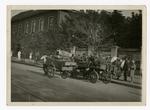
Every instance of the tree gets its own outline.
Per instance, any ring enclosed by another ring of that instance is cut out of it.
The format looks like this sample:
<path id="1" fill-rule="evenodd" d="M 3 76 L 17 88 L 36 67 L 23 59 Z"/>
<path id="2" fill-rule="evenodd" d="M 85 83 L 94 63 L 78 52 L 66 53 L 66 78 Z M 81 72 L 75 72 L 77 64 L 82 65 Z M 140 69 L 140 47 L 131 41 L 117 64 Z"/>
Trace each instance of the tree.
<path id="1" fill-rule="evenodd" d="M 140 10 L 138 15 L 138 13 L 135 14 L 133 11 L 132 16 L 130 23 L 131 30 L 130 31 L 130 35 L 128 36 L 130 36 L 129 40 L 131 45 L 129 46 L 135 48 L 140 48 L 142 44 L 142 14 Z"/>
<path id="2" fill-rule="evenodd" d="M 102 10 L 103 11 L 95 10 L 80 10 L 78 11 L 74 11 L 70 13 L 70 17 L 71 16 L 67 21 L 69 21 L 65 24 L 63 24 L 64 30 L 67 34 L 68 32 L 68 38 L 73 39 L 72 42 L 74 44 L 79 44 L 83 45 L 83 44 L 88 46 L 92 46 L 96 49 L 106 37 L 110 36 L 112 33 L 110 26 L 111 18 L 110 20 L 111 14 L 109 12 Z M 74 37 L 71 36 L 73 35 Z M 79 43 L 80 42 L 82 43 Z"/>
<path id="3" fill-rule="evenodd" d="M 122 33 L 124 33 L 125 29 L 124 25 L 125 27 L 125 18 L 122 14 L 121 11 L 115 10 L 112 12 L 111 18 L 111 22 L 112 34 L 113 32 L 112 36 L 116 45 L 121 45 Z"/>
<path id="4" fill-rule="evenodd" d="M 139 10 L 139 15 L 137 12 L 136 15 L 133 11 L 131 14 L 133 15 L 130 17 L 126 17 L 124 20 L 124 22 L 122 22 L 122 26 L 119 27 L 121 28 L 117 31 L 119 32 L 117 37 L 117 41 L 116 39 L 118 45 L 121 47 L 128 48 L 140 48 L 142 43 L 142 14 Z"/>

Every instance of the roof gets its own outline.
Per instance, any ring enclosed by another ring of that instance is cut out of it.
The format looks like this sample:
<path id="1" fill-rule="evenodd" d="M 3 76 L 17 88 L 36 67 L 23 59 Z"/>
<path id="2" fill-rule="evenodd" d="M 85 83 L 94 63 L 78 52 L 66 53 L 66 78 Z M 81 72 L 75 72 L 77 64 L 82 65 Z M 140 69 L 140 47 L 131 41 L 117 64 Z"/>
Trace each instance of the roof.
<path id="1" fill-rule="evenodd" d="M 22 12 L 12 17 L 12 21 L 11 19 L 12 22 L 17 21 L 31 17 L 36 15 L 46 13 L 50 11 L 58 11 L 56 10 L 30 10 L 28 11 Z"/>
<path id="2" fill-rule="evenodd" d="M 30 10 L 28 11 L 22 12 L 14 16 L 13 16 L 11 21 L 13 22 L 25 19 L 36 15 L 45 13 L 52 12 L 52 11 L 55 12 L 59 11 L 68 12 L 72 12 L 68 10 Z"/>

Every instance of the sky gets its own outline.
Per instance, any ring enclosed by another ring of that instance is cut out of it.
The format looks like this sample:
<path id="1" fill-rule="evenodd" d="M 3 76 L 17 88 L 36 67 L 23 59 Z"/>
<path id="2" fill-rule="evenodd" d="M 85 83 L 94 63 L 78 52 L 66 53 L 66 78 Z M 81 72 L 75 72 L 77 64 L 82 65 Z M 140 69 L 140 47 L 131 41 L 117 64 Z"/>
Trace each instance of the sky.
<path id="1" fill-rule="evenodd" d="M 11 12 L 11 17 L 12 17 L 22 12 L 25 12 L 21 10 L 14 10 L 12 11 Z"/>
<path id="2" fill-rule="evenodd" d="M 131 17 L 131 12 L 139 13 L 138 12 L 138 10 L 121 10 L 123 15 L 127 17 Z M 22 12 L 24 12 L 24 10 L 13 10 L 11 13 L 11 15 L 12 17 Z M 111 10 L 110 12 L 112 12 Z"/>

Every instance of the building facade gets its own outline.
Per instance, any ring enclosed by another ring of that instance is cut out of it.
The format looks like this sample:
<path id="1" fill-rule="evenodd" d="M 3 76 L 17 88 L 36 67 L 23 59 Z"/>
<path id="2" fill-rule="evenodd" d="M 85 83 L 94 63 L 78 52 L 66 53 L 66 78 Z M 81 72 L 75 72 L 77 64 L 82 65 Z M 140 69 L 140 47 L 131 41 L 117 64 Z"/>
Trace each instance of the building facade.
<path id="1" fill-rule="evenodd" d="M 23 53 L 24 57 L 27 57 L 30 52 L 37 53 L 35 52 L 39 52 L 43 54 L 44 50 L 46 53 L 46 49 L 54 48 L 55 47 L 51 47 L 53 43 L 54 46 L 54 44 L 51 40 L 51 38 L 55 40 L 54 34 L 56 36 L 60 28 L 60 22 L 61 24 L 62 20 L 65 20 L 66 13 L 65 11 L 53 10 L 36 10 L 34 11 L 33 10 L 29 11 L 23 12 L 11 18 L 11 49 L 13 52 L 13 56 L 15 56 L 17 55 L 17 51 L 21 50 Z M 44 47 L 44 43 L 45 44 L 50 42 L 49 47 Z M 49 38 L 49 41 L 47 41 L 47 38 Z"/>
<path id="2" fill-rule="evenodd" d="M 13 56 L 17 56 L 17 53 L 20 49 L 22 53 L 22 57 L 28 58 L 30 53 L 32 52 L 35 56 L 46 54 L 51 54 L 54 50 L 59 49 L 63 49 L 61 44 L 65 42 L 67 42 L 64 35 L 63 37 L 60 32 L 61 28 L 61 23 L 66 21 L 66 15 L 68 18 L 69 14 L 68 15 L 69 11 L 63 10 L 33 10 L 29 11 L 26 11 L 19 14 L 11 18 L 11 49 L 13 53 Z M 97 51 L 98 55 L 103 56 L 101 57 L 110 56 L 117 56 L 121 57 L 125 55 L 130 55 L 134 56 L 136 60 L 140 60 L 141 56 L 141 51 L 139 50 L 133 51 L 136 49 L 123 49 L 119 48 L 116 52 L 116 49 L 113 50 L 112 47 L 115 45 L 113 37 L 109 37 L 104 40 L 101 45 L 98 49 Z M 77 46 L 79 46 L 79 41 L 83 46 L 83 44 L 80 39 L 82 38 L 78 39 L 77 40 L 77 44 L 71 46 L 75 46 L 77 47 L 73 49 L 72 52 L 77 55 L 81 55 L 85 54 L 90 55 L 93 53 L 93 48 L 88 45 L 84 45 L 83 47 L 78 47 Z M 77 39 L 72 39 L 75 40 Z"/>

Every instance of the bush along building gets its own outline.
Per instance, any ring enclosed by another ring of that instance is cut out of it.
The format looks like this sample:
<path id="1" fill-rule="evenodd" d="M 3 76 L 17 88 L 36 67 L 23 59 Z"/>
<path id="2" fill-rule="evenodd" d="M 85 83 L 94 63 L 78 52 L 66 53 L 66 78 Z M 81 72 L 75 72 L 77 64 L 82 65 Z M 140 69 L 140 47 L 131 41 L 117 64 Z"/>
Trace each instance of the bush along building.
<path id="1" fill-rule="evenodd" d="M 13 53 L 13 56 L 16 56 L 18 51 L 21 50 L 22 52 L 22 57 L 28 57 L 30 52 L 34 53 L 33 54 L 33 55 L 40 54 L 47 54 L 51 53 L 58 48 L 62 46 L 66 39 L 65 38 L 63 34 L 60 34 L 61 29 L 60 24 L 64 21 L 67 14 L 65 11 L 53 10 L 40 10 L 32 11 L 33 10 L 29 11 L 23 12 L 11 18 L 11 49 Z"/>

